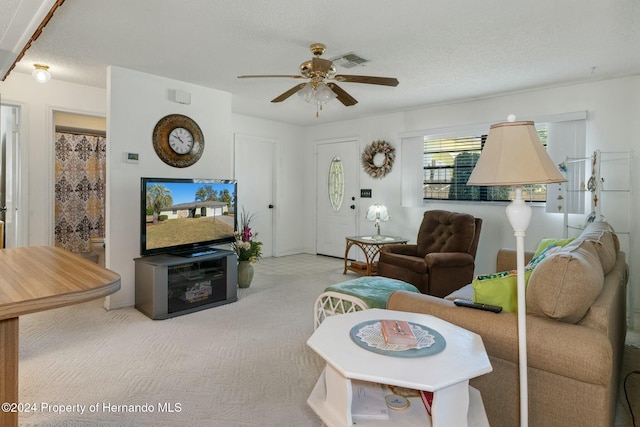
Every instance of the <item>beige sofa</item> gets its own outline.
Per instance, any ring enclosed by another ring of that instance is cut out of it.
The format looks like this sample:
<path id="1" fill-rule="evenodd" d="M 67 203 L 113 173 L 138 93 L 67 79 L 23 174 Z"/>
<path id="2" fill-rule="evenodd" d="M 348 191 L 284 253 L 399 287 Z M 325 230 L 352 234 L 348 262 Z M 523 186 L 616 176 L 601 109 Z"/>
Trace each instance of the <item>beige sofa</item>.
<path id="1" fill-rule="evenodd" d="M 613 426 L 626 328 L 626 288 L 628 269 L 616 235 L 606 222 L 596 222 L 588 226 L 577 239 L 557 253 L 543 260 L 532 272 L 527 289 L 527 314 L 529 425 L 534 426 Z M 481 392 L 491 427 L 519 425 L 519 394 L 517 313 L 496 313 L 455 306 L 450 300 L 400 291 L 392 294 L 387 305 L 388 309 L 431 314 L 481 335 L 493 368 L 492 372 L 470 381 Z M 501 249 L 497 261 L 497 272 L 515 268 L 515 252 Z M 473 298 L 473 289 L 470 285 L 446 298 L 463 295 Z"/>

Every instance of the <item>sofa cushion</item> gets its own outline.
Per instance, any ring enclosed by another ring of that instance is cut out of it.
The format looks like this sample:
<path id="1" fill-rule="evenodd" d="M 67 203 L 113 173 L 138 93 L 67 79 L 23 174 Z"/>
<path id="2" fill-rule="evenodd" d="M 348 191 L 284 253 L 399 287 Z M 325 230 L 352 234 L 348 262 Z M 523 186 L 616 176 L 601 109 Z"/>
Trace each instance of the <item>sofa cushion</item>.
<path id="1" fill-rule="evenodd" d="M 472 283 L 470 283 L 455 291 L 446 296 L 444 299 L 451 301 L 458 299 L 474 300 L 474 291 Z"/>
<path id="2" fill-rule="evenodd" d="M 474 301 L 480 303 L 498 306 L 502 307 L 504 312 L 517 312 L 517 270 L 510 270 L 497 273 L 490 275 L 479 275 L 472 283 L 474 291 Z M 562 249 L 562 247 L 574 239 L 543 239 L 538 246 L 535 255 L 525 267 L 525 287 L 526 287 L 532 272 L 538 264 L 548 257 Z"/>
<path id="3" fill-rule="evenodd" d="M 617 253 L 619 250 L 619 243 L 615 234 L 609 224 L 603 221 L 596 221 L 588 225 L 579 236 L 579 239 L 591 241 L 594 245 L 603 269 L 605 275 L 609 273 L 613 268 L 616 262 Z"/>
<path id="4" fill-rule="evenodd" d="M 620 245 L 619 240 L 614 229 L 607 221 L 603 220 L 599 220 L 593 222 L 589 224 L 585 228 L 583 232 L 602 231 L 611 233 L 613 238 L 614 243 L 616 252 L 620 251 Z"/>
<path id="5" fill-rule="evenodd" d="M 594 245 L 591 241 L 579 239 L 575 241 L 560 251 L 543 260 L 534 270 L 530 278 L 526 293 L 527 307 L 529 313 L 543 316 L 570 323 L 575 323 L 581 320 L 587 312 L 602 290 L 604 281 L 604 274 Z"/>

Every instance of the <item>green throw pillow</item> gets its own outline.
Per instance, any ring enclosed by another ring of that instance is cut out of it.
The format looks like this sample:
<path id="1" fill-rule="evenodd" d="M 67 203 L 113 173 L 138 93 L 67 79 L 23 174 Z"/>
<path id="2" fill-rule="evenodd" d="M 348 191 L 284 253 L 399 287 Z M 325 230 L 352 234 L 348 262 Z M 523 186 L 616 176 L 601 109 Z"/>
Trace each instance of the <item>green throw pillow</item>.
<path id="1" fill-rule="evenodd" d="M 480 303 L 498 306 L 502 307 L 504 312 L 517 312 L 517 275 L 515 271 L 505 271 L 494 275 L 486 276 L 480 276 L 472 282 L 474 290 L 474 301 Z M 525 271 L 525 287 L 533 270 L 530 269 Z"/>

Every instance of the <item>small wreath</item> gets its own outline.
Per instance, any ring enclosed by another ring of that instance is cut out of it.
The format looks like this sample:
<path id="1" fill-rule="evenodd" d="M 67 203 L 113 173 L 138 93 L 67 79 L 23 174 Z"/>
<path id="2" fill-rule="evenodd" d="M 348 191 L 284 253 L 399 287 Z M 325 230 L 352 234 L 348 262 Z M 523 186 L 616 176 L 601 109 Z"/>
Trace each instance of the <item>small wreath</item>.
<path id="1" fill-rule="evenodd" d="M 374 178 L 382 178 L 391 171 L 395 158 L 395 148 L 385 141 L 381 140 L 377 140 L 366 146 L 361 156 L 361 161 L 364 171 L 370 176 Z"/>

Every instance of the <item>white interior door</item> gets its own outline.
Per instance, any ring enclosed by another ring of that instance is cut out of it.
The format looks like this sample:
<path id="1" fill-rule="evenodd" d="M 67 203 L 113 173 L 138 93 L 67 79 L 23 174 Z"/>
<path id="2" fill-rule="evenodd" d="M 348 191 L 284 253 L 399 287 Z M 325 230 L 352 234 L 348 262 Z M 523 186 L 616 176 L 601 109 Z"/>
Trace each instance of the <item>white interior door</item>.
<path id="1" fill-rule="evenodd" d="M 346 242 L 344 237 L 356 235 L 358 205 L 357 207 L 358 147 L 357 140 L 345 140 L 341 141 L 321 143 L 317 145 L 317 169 L 316 253 L 343 258 Z"/>
<path id="2" fill-rule="evenodd" d="M 257 240 L 262 242 L 262 257 L 272 257 L 276 252 L 274 239 L 275 231 L 275 222 L 274 211 L 276 207 L 274 202 L 275 196 L 274 173 L 275 169 L 275 141 L 263 138 L 236 134 L 234 143 L 235 171 L 235 178 L 238 182 L 238 192 L 237 211 L 238 219 L 243 207 L 247 213 L 253 214 L 252 229 L 259 234 Z"/>

